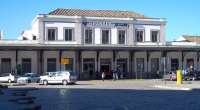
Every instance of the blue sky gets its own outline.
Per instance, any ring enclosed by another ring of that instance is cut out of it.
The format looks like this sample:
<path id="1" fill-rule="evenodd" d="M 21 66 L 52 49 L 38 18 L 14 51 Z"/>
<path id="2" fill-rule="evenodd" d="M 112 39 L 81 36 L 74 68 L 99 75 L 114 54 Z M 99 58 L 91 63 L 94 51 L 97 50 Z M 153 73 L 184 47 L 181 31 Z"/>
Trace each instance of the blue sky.
<path id="1" fill-rule="evenodd" d="M 31 22 L 34 17 L 38 14 L 44 14 L 49 12 L 57 8 L 67 8 L 94 9 L 98 9 L 121 10 L 126 10 L 138 12 L 143 14 L 147 16 L 154 17 L 167 18 L 166 35 L 166 40 L 170 41 L 175 39 L 179 36 L 183 34 L 200 35 L 200 27 L 199 29 L 200 21 L 200 5 L 199 7 L 200 1 L 198 0 L 1 0 L 0 5 L 0 30 L 4 30 L 4 38 L 9 39 L 15 39 L 19 36 L 22 31 L 31 27 Z"/>

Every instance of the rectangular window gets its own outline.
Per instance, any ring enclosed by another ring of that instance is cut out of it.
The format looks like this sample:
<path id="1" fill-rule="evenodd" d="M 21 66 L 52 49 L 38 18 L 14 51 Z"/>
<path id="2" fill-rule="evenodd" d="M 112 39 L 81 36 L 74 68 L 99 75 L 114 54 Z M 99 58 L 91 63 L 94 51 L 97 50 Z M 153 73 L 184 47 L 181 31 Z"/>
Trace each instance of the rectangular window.
<path id="1" fill-rule="evenodd" d="M 124 30 L 118 30 L 118 44 L 125 44 L 126 31 Z"/>
<path id="2" fill-rule="evenodd" d="M 31 71 L 31 59 L 29 58 L 23 58 L 22 61 L 22 73 L 30 73 Z"/>
<path id="3" fill-rule="evenodd" d="M 50 30 L 49 28 L 47 33 L 48 39 L 49 41 L 53 41 L 56 40 L 57 33 L 57 29 L 53 28 L 55 29 L 52 28 Z"/>
<path id="4" fill-rule="evenodd" d="M 102 44 L 109 44 L 110 40 L 110 30 L 102 30 Z"/>
<path id="5" fill-rule="evenodd" d="M 179 67 L 179 60 L 177 58 L 173 58 L 172 60 L 171 58 L 171 71 L 176 71 Z"/>
<path id="6" fill-rule="evenodd" d="M 159 58 L 152 58 L 151 61 L 151 72 L 155 72 L 154 73 L 158 71 L 159 69 Z"/>
<path id="7" fill-rule="evenodd" d="M 68 28 L 64 29 L 64 35 L 65 41 L 73 41 L 74 31 L 75 30 L 71 28 Z"/>
<path id="8" fill-rule="evenodd" d="M 65 66 L 65 70 L 72 71 L 73 71 L 73 58 L 68 58 L 69 60 L 69 64 L 66 64 Z"/>
<path id="9" fill-rule="evenodd" d="M 144 40 L 144 30 L 136 30 L 136 41 L 139 42 L 143 42 Z"/>
<path id="10" fill-rule="evenodd" d="M 151 38 L 152 42 L 158 42 L 159 35 L 159 31 L 151 31 Z"/>
<path id="11" fill-rule="evenodd" d="M 11 59 L 9 58 L 2 58 L 1 61 L 1 73 L 11 73 Z"/>
<path id="12" fill-rule="evenodd" d="M 85 44 L 92 44 L 92 29 L 86 29 L 85 32 Z"/>
<path id="13" fill-rule="evenodd" d="M 47 61 L 47 72 L 55 72 L 56 70 L 56 58 L 48 58 Z"/>
<path id="14" fill-rule="evenodd" d="M 144 72 L 144 58 L 137 58 L 136 60 L 137 68 L 137 72 L 140 73 Z"/>
<path id="15" fill-rule="evenodd" d="M 33 36 L 33 40 L 36 40 L 36 36 Z"/>

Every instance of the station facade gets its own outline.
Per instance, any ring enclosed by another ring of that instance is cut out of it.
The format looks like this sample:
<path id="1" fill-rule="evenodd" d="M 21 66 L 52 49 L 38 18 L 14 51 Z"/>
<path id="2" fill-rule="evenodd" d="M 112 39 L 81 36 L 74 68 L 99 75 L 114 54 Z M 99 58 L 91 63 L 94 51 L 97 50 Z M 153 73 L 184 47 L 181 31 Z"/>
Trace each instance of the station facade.
<path id="1" fill-rule="evenodd" d="M 68 9 L 57 9 L 49 13 L 37 15 L 32 22 L 31 29 L 24 31 L 18 40 L 0 40 L 0 73 L 4 73 L 13 72 L 23 74 L 23 73 L 32 72 L 37 73 L 42 75 L 46 72 L 61 71 L 68 70 L 73 71 L 78 75 L 80 79 L 94 79 L 103 71 L 110 72 L 118 67 L 125 78 L 149 78 L 154 74 L 162 74 L 167 72 L 190 67 L 192 66 L 196 69 L 199 69 L 199 48 L 198 43 L 185 41 L 171 42 L 165 41 L 165 32 L 166 20 L 161 18 L 151 18 L 134 12 L 126 11 L 100 10 L 90 10 Z M 63 64 L 60 61 L 67 58 L 67 63 Z"/>

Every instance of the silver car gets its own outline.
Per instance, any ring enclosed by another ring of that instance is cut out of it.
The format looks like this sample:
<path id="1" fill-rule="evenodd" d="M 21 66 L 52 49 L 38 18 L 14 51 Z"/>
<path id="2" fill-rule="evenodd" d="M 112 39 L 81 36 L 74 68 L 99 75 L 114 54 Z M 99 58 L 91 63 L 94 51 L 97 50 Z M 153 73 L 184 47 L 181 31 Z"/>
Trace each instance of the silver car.
<path id="1" fill-rule="evenodd" d="M 25 73 L 25 74 L 17 79 L 17 83 L 38 83 L 40 80 L 39 75 L 35 73 Z"/>

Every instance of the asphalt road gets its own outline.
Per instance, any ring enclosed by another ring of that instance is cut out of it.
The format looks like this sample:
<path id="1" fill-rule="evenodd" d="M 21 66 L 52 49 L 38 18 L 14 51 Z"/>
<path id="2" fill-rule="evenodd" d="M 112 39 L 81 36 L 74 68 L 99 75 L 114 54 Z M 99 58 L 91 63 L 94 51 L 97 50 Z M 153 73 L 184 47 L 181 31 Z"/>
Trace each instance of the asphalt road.
<path id="1" fill-rule="evenodd" d="M 28 97 L 34 102 L 30 104 L 39 105 L 38 109 L 47 110 L 200 110 L 200 89 L 195 89 L 187 91 L 175 90 L 171 90 L 152 88 L 151 83 L 142 85 L 135 85 L 129 82 L 123 83 L 118 82 L 112 85 L 116 86 L 108 86 L 113 82 L 108 82 L 105 84 L 99 82 L 100 84 L 93 85 L 90 89 L 89 87 L 85 88 L 80 88 L 76 87 L 82 85 L 70 85 L 70 87 L 57 86 L 56 89 L 55 85 L 46 87 L 39 87 L 36 89 L 30 89 L 29 87 L 25 88 L 20 87 L 16 88 L 11 88 L 4 90 L 5 94 L 0 97 L 0 109 L 13 110 L 22 110 L 23 106 L 28 106 L 28 104 L 20 104 L 10 99 L 16 99 L 16 97 Z M 13 95 L 13 93 L 18 93 L 18 95 Z M 119 87 L 116 85 L 120 85 Z M 33 97 L 32 99 L 29 97 Z M 90 86 L 89 85 L 84 86 Z"/>

